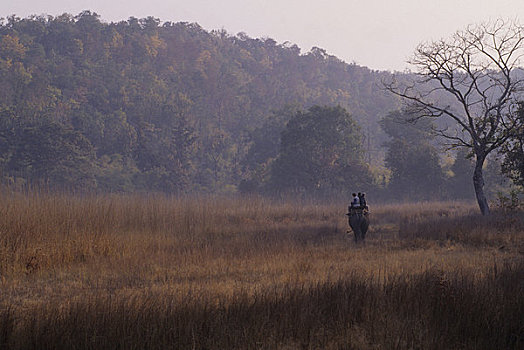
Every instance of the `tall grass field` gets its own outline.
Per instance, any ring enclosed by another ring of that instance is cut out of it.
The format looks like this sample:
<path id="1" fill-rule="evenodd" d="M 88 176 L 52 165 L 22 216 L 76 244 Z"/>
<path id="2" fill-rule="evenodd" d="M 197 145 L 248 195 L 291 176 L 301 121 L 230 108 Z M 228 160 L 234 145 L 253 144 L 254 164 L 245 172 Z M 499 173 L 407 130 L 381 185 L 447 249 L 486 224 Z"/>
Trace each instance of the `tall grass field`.
<path id="1" fill-rule="evenodd" d="M 268 200 L 263 198 L 173 197 L 158 195 L 77 195 L 53 194 L 37 191 L 23 193 L 4 190 L 0 192 L 0 349 L 520 349 L 524 348 L 524 216 L 523 212 L 495 210 L 490 217 L 481 217 L 473 204 L 445 202 L 371 206 L 371 223 L 365 243 L 356 245 L 347 230 L 346 203 L 324 203 Z"/>

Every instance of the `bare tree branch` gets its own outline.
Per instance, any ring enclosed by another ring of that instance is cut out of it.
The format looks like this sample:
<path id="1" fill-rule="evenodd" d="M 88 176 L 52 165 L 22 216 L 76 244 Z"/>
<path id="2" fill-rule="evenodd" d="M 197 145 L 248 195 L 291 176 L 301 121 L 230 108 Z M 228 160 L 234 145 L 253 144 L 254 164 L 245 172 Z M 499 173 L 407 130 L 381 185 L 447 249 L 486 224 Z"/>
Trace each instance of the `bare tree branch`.
<path id="1" fill-rule="evenodd" d="M 449 141 L 455 146 L 471 148 L 475 154 L 477 161 L 474 179 L 479 205 L 484 214 L 483 206 L 489 209 L 483 194 L 482 165 L 487 155 L 503 145 L 513 133 L 517 125 L 511 118 L 511 108 L 524 89 L 524 70 L 520 69 L 524 62 L 524 27 L 515 21 L 498 20 L 477 25 L 470 25 L 465 30 L 457 32 L 447 40 L 419 44 L 410 63 L 417 68 L 416 79 L 409 84 L 398 84 L 394 81 L 384 85 L 386 89 L 404 100 L 405 108 L 416 115 L 414 119 L 427 117 L 436 118 L 446 118 L 458 127 L 434 130 L 436 134 Z M 445 96 L 449 97 L 455 102 L 451 104 Z"/>

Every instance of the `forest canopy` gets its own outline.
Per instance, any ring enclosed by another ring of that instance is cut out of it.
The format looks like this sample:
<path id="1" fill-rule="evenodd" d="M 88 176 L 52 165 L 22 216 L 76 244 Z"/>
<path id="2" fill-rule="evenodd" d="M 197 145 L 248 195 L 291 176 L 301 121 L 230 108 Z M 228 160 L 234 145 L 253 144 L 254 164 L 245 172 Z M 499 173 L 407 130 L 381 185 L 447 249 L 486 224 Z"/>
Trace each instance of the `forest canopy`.
<path id="1" fill-rule="evenodd" d="M 173 192 L 200 191 L 208 192 L 233 191 L 243 179 L 247 179 L 245 160 L 253 144 L 254 132 L 269 120 L 274 111 L 293 106 L 306 109 L 313 105 L 339 105 L 350 110 L 361 125 L 372 125 L 383 111 L 395 105 L 395 99 L 381 92 L 379 85 L 382 73 L 345 63 L 317 47 L 302 55 L 297 45 L 277 44 L 273 39 L 253 39 L 243 34 L 233 36 L 224 31 L 207 32 L 195 23 L 163 23 L 152 17 L 105 24 L 96 13 L 86 11 L 77 15 L 37 16 L 22 19 L 10 16 L 0 27 L 0 78 L 3 85 L 0 94 L 0 139 L 1 147 L 0 164 L 4 180 L 27 183 L 44 182 L 50 185 L 119 191 L 147 190 Z M 375 148 L 381 144 L 380 133 L 371 133 L 370 137 Z M 22 145 L 28 137 L 32 141 Z"/>
<path id="2" fill-rule="evenodd" d="M 242 33 L 232 35 L 223 30 L 208 32 L 195 23 L 162 23 L 154 17 L 106 23 L 96 13 L 85 11 L 77 15 L 10 17 L 0 23 L 0 176 L 3 183 L 22 186 L 36 185 L 85 191 L 127 192 L 152 191 L 171 193 L 189 193 L 282 192 L 300 189 L 319 193 L 339 192 L 340 187 L 383 190 L 393 174 L 383 166 L 387 147 L 400 139 L 390 140 L 388 130 L 378 127 L 380 120 L 400 106 L 399 98 L 386 92 L 381 83 L 392 74 L 344 62 L 317 47 L 304 54 L 299 47 L 288 43 L 280 44 L 269 38 L 251 38 Z M 297 174 L 304 181 L 300 186 L 288 185 L 293 181 L 283 169 L 296 163 L 297 146 L 301 139 L 318 142 L 308 148 Z M 432 145 L 425 143 L 433 157 L 426 160 L 434 166 L 445 167 Z M 438 169 L 440 180 L 447 169 Z M 319 120 L 333 121 L 320 127 Z"/>

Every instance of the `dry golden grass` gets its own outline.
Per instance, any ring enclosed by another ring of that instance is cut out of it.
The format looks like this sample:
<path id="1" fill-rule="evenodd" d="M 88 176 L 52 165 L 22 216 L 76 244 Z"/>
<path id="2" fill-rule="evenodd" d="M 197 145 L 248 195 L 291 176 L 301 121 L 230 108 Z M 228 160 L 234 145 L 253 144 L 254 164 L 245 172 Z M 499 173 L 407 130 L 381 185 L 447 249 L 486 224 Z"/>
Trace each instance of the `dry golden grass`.
<path id="1" fill-rule="evenodd" d="M 365 245 L 356 245 L 346 233 L 345 203 L 326 204 L 279 202 L 261 198 L 177 198 L 159 195 L 126 196 L 110 195 L 77 196 L 34 192 L 23 194 L 4 190 L 0 196 L 0 347 L 11 348 L 282 348 L 371 349 L 394 348 L 442 348 L 443 330 L 452 335 L 447 317 L 457 320 L 456 310 L 469 305 L 464 311 L 465 325 L 459 324 L 456 331 L 466 329 L 472 335 L 446 337 L 452 348 L 488 348 L 502 344 L 515 348 L 522 344 L 522 328 L 510 326 L 523 311 L 522 293 L 524 220 L 521 214 L 496 214 L 489 218 L 480 218 L 474 205 L 461 203 L 422 203 L 397 206 L 372 206 L 372 225 Z M 485 323 L 476 324 L 474 320 L 483 309 L 491 323 L 490 312 L 506 319 L 498 332 L 502 335 L 491 342 L 476 338 Z M 478 306 L 468 304 L 467 300 L 476 300 Z M 349 308 L 357 313 L 340 312 Z M 505 302 L 496 304 L 505 295 Z"/>

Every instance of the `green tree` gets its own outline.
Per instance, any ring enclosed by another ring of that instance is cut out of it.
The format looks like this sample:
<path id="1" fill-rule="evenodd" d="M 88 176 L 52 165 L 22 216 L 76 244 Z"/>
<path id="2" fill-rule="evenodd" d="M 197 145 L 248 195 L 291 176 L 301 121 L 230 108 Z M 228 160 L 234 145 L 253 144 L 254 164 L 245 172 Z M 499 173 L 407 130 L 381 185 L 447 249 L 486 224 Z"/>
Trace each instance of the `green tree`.
<path id="1" fill-rule="evenodd" d="M 143 188 L 157 191 L 174 192 L 180 192 L 187 188 L 192 172 L 192 164 L 191 159 L 193 154 L 194 138 L 193 131 L 184 118 L 173 118 L 170 128 L 160 128 L 150 123 L 144 122 L 139 126 L 138 140 L 138 144 L 135 150 L 134 155 L 138 169 L 141 171 L 143 176 L 139 177 Z"/>
<path id="2" fill-rule="evenodd" d="M 520 102 L 517 111 L 515 112 L 516 118 L 518 122 L 514 132 L 508 142 L 504 145 L 503 152 L 505 155 L 502 167 L 503 172 L 507 174 L 511 178 L 514 183 L 524 189 L 524 102 Z"/>
<path id="3" fill-rule="evenodd" d="M 271 166 L 278 155 L 279 151 L 281 134 L 287 123 L 297 112 L 297 108 L 292 106 L 287 106 L 280 110 L 273 112 L 263 125 L 255 129 L 249 133 L 250 145 L 242 164 L 244 177 L 239 186 L 240 192 L 255 192 L 262 191 L 264 186 L 269 182 Z"/>
<path id="4" fill-rule="evenodd" d="M 12 136 L 10 144 L 10 155 L 7 167 L 7 173 L 13 176 L 23 178 L 32 183 L 44 183 L 54 187 L 64 187 L 72 189 L 91 189 L 95 187 L 94 174 L 94 151 L 92 146 L 84 136 L 77 132 L 60 124 L 47 119 L 42 118 L 33 122 L 12 126 Z"/>
<path id="5" fill-rule="evenodd" d="M 429 132 L 431 125 L 427 120 L 422 120 L 415 124 L 408 122 L 412 117 L 408 114 L 396 111 L 390 113 L 381 120 L 381 126 L 391 139 L 385 143 L 386 149 L 385 164 L 391 171 L 391 177 L 387 188 L 390 195 L 396 198 L 415 200 L 422 200 L 439 198 L 444 189 L 444 174 L 439 162 L 438 150 L 429 142 L 431 138 Z"/>
<path id="6" fill-rule="evenodd" d="M 473 156 L 469 150 L 465 148 L 461 148 L 456 153 L 454 162 L 450 169 L 453 173 L 453 175 L 449 180 L 449 190 L 451 198 L 464 199 L 473 199 L 475 194 L 471 178 L 475 167 L 475 163 L 472 159 Z"/>
<path id="7" fill-rule="evenodd" d="M 280 192 L 296 192 L 308 195 L 331 195 L 345 193 L 358 188 L 363 189 L 371 183 L 371 178 L 367 165 L 362 162 L 363 154 L 359 127 L 346 110 L 341 107 L 314 106 L 306 111 L 299 111 L 290 119 L 282 133 L 279 154 L 272 167 L 270 184 L 273 190 Z"/>

